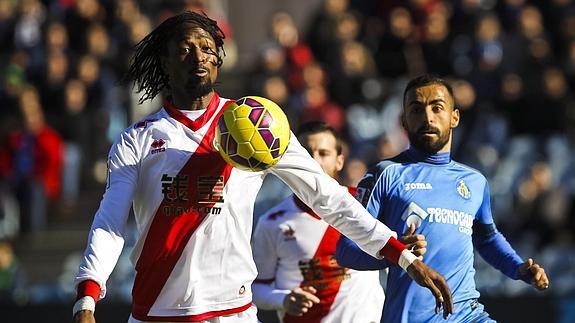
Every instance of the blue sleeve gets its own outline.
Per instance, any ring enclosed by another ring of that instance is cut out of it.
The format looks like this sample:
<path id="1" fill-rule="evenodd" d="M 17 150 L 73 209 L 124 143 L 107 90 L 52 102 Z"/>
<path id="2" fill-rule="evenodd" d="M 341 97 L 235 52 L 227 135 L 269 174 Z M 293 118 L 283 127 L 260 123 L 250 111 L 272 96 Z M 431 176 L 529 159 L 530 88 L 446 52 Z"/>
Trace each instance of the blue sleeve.
<path id="1" fill-rule="evenodd" d="M 343 235 L 341 235 L 336 248 L 336 259 L 339 265 L 345 267 L 357 270 L 378 270 L 388 268 L 392 263 L 385 259 L 377 259 L 366 253 L 357 246 L 354 242 Z"/>
<path id="2" fill-rule="evenodd" d="M 358 270 L 376 270 L 388 268 L 392 263 L 384 259 L 377 259 L 366 253 L 357 246 L 354 242 L 343 235 L 341 235 L 336 248 L 336 259 L 339 265 L 345 267 Z M 380 192 L 372 192 L 380 174 L 379 168 L 378 167 L 368 172 L 363 178 L 358 185 L 356 197 L 364 206 L 368 205 L 371 206 L 375 205 L 378 207 L 368 207 L 367 209 L 375 218 L 379 212 L 379 207 L 380 203 L 374 203 L 374 199 L 379 200 Z M 377 194 L 377 198 L 373 197 Z"/>
<path id="3" fill-rule="evenodd" d="M 529 283 L 531 279 L 530 275 L 523 277 L 519 274 L 519 268 L 523 261 L 505 238 L 497 229 L 493 220 L 491 212 L 489 190 L 486 184 L 484 191 L 483 203 L 481 205 L 477 219 L 473 222 L 473 244 L 478 251 L 482 258 L 495 268 L 499 270 L 507 276 L 513 279 L 521 279 Z"/>

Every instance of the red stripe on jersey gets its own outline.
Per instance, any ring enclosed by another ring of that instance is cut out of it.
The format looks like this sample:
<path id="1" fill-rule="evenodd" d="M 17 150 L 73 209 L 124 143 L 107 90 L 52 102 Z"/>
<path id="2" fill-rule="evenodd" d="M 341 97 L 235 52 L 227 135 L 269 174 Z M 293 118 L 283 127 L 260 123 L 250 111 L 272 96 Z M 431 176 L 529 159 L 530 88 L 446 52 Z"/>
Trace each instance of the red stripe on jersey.
<path id="1" fill-rule="evenodd" d="M 200 322 L 208 320 L 212 318 L 220 316 L 229 315 L 242 312 L 248 309 L 252 306 L 252 302 L 240 307 L 225 310 L 208 312 L 196 315 L 182 316 L 157 317 L 151 317 L 147 318 L 147 321 L 152 322 L 167 322 L 165 321 L 174 322 Z"/>
<path id="2" fill-rule="evenodd" d="M 310 286 L 315 287 L 317 291 L 316 296 L 320 299 L 320 303 L 313 306 L 308 312 L 301 316 L 294 316 L 287 314 L 284 317 L 284 323 L 296 323 L 300 322 L 313 323 L 319 323 L 329 312 L 341 285 L 342 281 L 348 278 L 347 268 L 339 266 L 335 258 L 336 246 L 341 234 L 331 226 L 328 226 L 316 251 L 313 257 L 305 267 L 301 267 L 304 278 L 299 287 Z M 295 196 L 295 201 L 298 206 L 312 216 L 318 217 L 304 204 Z M 353 192 L 354 188 L 348 188 L 349 192 Z"/>
<path id="3" fill-rule="evenodd" d="M 212 143 L 217 119 L 224 111 L 224 106 L 220 111 L 196 150 L 178 174 L 180 179 L 187 177 L 187 196 L 176 205 L 185 211 L 178 215 L 164 215 L 164 207 L 174 207 L 174 202 L 165 196 L 154 216 L 144 243 L 141 254 L 136 265 L 136 276 L 132 292 L 133 300 L 132 314 L 137 320 L 150 321 L 155 318 L 147 315 L 152 307 L 176 264 L 181 257 L 184 249 L 192 235 L 206 217 L 211 207 L 216 203 L 212 201 L 199 203 L 200 192 L 197 187 L 199 178 L 223 178 L 223 186 L 227 182 L 232 168 L 220 156 L 212 147 Z M 197 314 L 205 320 L 205 315 L 212 317 L 217 316 L 219 312 Z M 243 307 L 229 310 L 233 313 L 244 311 Z M 193 321 L 190 316 L 181 318 L 189 321 Z M 163 316 L 160 320 L 166 320 Z"/>

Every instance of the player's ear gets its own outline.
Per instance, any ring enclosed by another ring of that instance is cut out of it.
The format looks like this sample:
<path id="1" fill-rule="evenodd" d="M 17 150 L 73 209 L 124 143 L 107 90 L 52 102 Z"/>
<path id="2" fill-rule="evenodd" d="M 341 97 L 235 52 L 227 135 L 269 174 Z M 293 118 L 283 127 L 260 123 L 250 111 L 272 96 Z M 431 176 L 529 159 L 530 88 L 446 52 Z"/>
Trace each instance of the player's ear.
<path id="1" fill-rule="evenodd" d="M 456 107 L 454 107 L 452 113 L 451 117 L 451 121 L 450 125 L 452 129 L 457 127 L 459 123 L 460 117 L 460 110 Z"/>
<path id="2" fill-rule="evenodd" d="M 344 164 L 344 156 L 343 154 L 339 154 L 337 157 L 336 165 L 336 169 L 339 173 L 343 168 Z"/>

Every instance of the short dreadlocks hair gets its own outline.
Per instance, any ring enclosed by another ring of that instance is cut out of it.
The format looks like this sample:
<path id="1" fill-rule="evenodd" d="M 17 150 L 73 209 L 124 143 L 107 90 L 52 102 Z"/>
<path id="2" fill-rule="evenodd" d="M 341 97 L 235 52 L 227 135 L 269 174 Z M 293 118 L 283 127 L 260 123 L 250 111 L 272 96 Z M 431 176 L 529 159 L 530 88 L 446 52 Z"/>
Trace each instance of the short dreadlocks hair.
<path id="1" fill-rule="evenodd" d="M 223 47 L 225 36 L 215 20 L 210 19 L 205 13 L 199 13 L 191 11 L 186 11 L 182 13 L 169 18 L 163 22 L 135 46 L 135 53 L 130 62 L 130 66 L 124 78 L 124 82 L 129 82 L 133 81 L 138 93 L 144 92 L 140 98 L 139 103 L 152 99 L 165 88 L 169 86 L 169 77 L 162 68 L 161 57 L 167 55 L 167 47 L 168 43 L 176 33 L 174 32 L 181 29 L 184 25 L 189 24 L 195 25 L 209 33 L 215 42 L 217 50 L 218 62 L 217 64 L 218 68 L 222 65 L 225 52 Z"/>

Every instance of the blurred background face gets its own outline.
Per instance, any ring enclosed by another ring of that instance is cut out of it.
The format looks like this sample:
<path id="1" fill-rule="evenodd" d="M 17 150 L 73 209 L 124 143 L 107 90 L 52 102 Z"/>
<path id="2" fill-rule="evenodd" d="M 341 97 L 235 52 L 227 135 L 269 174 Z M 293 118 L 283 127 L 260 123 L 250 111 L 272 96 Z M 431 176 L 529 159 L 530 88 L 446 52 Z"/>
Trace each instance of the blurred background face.
<path id="1" fill-rule="evenodd" d="M 431 84 L 411 89 L 406 95 L 404 107 L 403 125 L 407 132 L 411 145 L 422 151 L 432 154 L 440 152 L 446 152 L 450 150 L 451 133 L 451 129 L 457 126 L 459 119 L 459 111 L 454 109 L 454 102 L 449 92 L 443 85 L 437 84 Z"/>
<path id="2" fill-rule="evenodd" d="M 339 172 L 343 168 L 344 158 L 342 154 L 338 154 L 337 149 L 337 140 L 329 131 L 322 132 L 313 134 L 302 134 L 299 139 L 302 145 L 307 149 L 310 154 L 320 165 L 326 174 L 337 179 Z"/>

